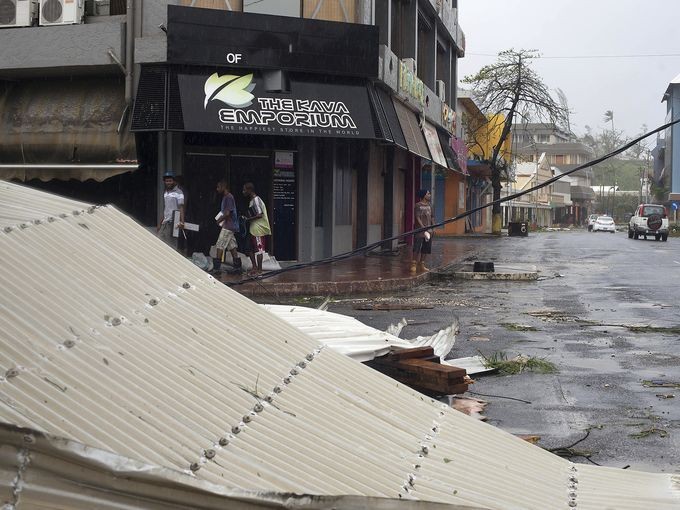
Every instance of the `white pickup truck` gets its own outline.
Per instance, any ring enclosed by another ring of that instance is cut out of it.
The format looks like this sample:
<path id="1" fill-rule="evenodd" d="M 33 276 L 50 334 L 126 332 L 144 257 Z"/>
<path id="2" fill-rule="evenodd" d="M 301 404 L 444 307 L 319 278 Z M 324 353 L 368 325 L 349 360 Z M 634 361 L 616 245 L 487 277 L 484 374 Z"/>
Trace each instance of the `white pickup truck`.
<path id="1" fill-rule="evenodd" d="M 654 236 L 657 241 L 667 241 L 669 229 L 668 215 L 665 207 L 657 204 L 640 204 L 631 218 L 629 222 L 628 231 L 628 237 L 638 239 L 640 235 L 647 239 L 647 236 Z"/>

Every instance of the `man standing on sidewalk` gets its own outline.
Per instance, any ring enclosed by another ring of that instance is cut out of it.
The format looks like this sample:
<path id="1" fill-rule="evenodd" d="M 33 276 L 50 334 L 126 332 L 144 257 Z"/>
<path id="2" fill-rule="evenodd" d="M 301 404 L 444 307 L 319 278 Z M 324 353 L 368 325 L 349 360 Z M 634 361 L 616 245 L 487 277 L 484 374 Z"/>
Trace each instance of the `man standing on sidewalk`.
<path id="1" fill-rule="evenodd" d="M 177 184 L 173 171 L 166 171 L 163 178 L 165 189 L 163 196 L 164 202 L 164 209 L 163 216 L 159 221 L 157 227 L 157 233 L 159 238 L 174 249 L 178 249 L 178 239 L 173 237 L 173 216 L 175 211 L 179 211 L 179 228 L 183 230 L 185 209 L 184 202 L 184 194 Z"/>
<path id="2" fill-rule="evenodd" d="M 220 225 L 221 229 L 219 236 L 216 242 L 216 253 L 217 257 L 213 263 L 214 270 L 219 271 L 221 263 L 224 261 L 224 252 L 229 251 L 232 257 L 234 270 L 240 272 L 242 266 L 240 257 L 238 256 L 237 243 L 235 234 L 239 229 L 238 215 L 234 198 L 230 192 L 227 181 L 223 179 L 217 183 L 217 191 L 221 198 L 221 203 L 220 212 L 216 218 L 217 223 Z"/>
<path id="3" fill-rule="evenodd" d="M 414 235 L 413 255 L 411 262 L 410 272 L 414 274 L 419 271 L 430 271 L 425 265 L 425 259 L 427 255 L 431 253 L 431 248 L 433 229 L 419 232 Z M 420 189 L 417 194 L 419 200 L 414 207 L 414 229 L 432 226 L 431 194 L 429 190 L 425 189 Z"/>
<path id="4" fill-rule="evenodd" d="M 255 189 L 253 183 L 249 182 L 243 185 L 243 195 L 250 199 L 248 211 L 245 220 L 249 222 L 249 231 L 251 243 L 249 255 L 253 268 L 249 274 L 252 276 L 262 273 L 263 256 L 266 250 L 266 243 L 265 236 L 270 235 L 271 230 L 267 214 L 266 206 L 261 198 L 255 193 Z"/>

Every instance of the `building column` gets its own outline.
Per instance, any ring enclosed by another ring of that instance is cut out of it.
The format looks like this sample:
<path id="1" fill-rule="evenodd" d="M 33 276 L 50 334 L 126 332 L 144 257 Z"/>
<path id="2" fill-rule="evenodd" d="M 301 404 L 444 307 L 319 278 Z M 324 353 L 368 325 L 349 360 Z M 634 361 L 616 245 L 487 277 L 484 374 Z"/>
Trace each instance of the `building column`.
<path id="1" fill-rule="evenodd" d="M 316 164 L 316 138 L 300 137 L 298 141 L 298 155 L 296 173 L 297 171 L 298 185 L 297 193 L 298 199 L 298 252 L 297 257 L 299 261 L 304 262 L 314 260 L 315 246 L 315 206 L 317 198 L 316 191 L 316 173 L 318 168 Z"/>

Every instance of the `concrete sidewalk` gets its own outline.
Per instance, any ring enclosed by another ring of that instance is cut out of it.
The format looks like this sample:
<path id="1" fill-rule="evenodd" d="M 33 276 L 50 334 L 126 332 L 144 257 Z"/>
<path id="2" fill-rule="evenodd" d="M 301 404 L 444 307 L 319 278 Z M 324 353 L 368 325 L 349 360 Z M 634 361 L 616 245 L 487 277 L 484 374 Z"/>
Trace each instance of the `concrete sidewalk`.
<path id="1" fill-rule="evenodd" d="M 305 296 L 362 294 L 404 290 L 423 283 L 432 277 L 432 273 L 422 272 L 414 275 L 410 273 L 410 246 L 402 246 L 399 254 L 380 254 L 362 255 L 325 265 L 294 270 L 270 278 L 249 280 L 245 276 L 222 274 L 216 277 L 225 284 L 234 284 L 233 289 L 246 296 Z M 475 253 L 486 236 L 464 237 L 436 237 L 433 246 L 433 253 L 427 258 L 426 266 L 435 270 L 458 264 Z M 237 284 L 245 279 L 245 283 Z"/>

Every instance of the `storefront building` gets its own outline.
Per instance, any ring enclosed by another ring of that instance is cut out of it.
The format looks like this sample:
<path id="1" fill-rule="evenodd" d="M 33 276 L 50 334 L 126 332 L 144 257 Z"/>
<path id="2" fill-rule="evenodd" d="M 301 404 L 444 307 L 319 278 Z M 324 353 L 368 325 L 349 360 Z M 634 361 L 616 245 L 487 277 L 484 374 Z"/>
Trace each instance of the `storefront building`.
<path id="1" fill-rule="evenodd" d="M 446 105 L 456 103 L 457 59 L 464 54 L 465 38 L 457 22 L 456 0 L 261 0 L 257 2 L 193 0 L 151 2 L 144 0 L 104 8 L 104 0 L 88 0 L 76 17 L 43 24 L 0 31 L 0 118 L 4 135 L 0 142 L 0 176 L 96 203 L 113 203 L 148 227 L 154 227 L 161 211 L 162 174 L 169 169 L 177 175 L 187 195 L 187 220 L 201 227 L 179 243 L 186 252 L 207 251 L 217 235 L 214 217 L 219 206 L 215 186 L 220 179 L 227 179 L 243 213 L 247 207 L 240 191 L 245 182 L 253 182 L 268 207 L 273 228 L 272 247 L 277 260 L 316 260 L 408 231 L 413 227 L 413 206 L 418 188 L 432 188 L 438 221 L 458 210 L 460 187 L 448 181 L 456 170 L 450 148 L 455 112 Z"/>

